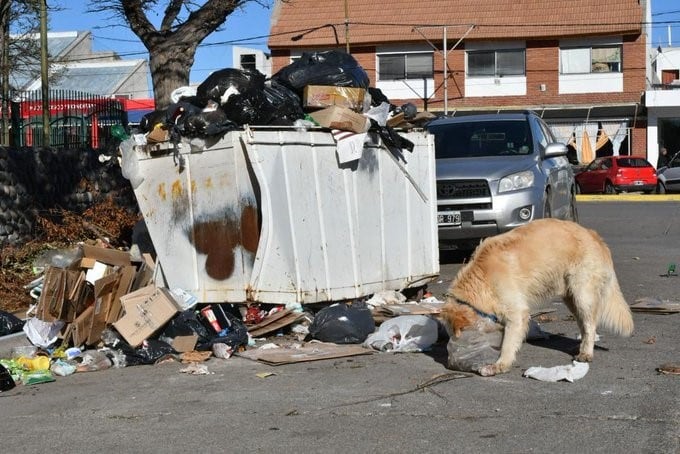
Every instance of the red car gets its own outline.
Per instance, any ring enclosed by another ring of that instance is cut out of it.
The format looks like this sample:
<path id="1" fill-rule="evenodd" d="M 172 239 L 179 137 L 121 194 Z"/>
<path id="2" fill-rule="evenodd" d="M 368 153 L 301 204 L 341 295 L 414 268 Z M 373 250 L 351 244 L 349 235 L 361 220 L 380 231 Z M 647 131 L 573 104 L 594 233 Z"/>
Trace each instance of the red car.
<path id="1" fill-rule="evenodd" d="M 575 175 L 577 193 L 601 193 L 614 194 L 620 192 L 641 192 L 650 193 L 655 192 L 657 183 L 657 176 L 655 168 L 644 158 L 631 156 L 610 156 L 597 158 L 593 161 L 581 172 Z"/>

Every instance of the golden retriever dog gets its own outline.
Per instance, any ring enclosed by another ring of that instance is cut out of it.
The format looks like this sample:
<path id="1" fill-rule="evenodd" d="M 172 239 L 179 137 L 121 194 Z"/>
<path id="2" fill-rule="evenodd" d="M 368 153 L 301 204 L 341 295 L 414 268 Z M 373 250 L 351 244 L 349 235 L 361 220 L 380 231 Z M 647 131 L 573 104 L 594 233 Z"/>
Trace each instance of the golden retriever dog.
<path id="1" fill-rule="evenodd" d="M 504 325 L 499 360 L 478 369 L 481 376 L 490 376 L 508 371 L 525 339 L 532 309 L 539 308 L 555 297 L 561 297 L 577 321 L 581 335 L 579 352 L 575 359 L 582 362 L 592 362 L 597 327 L 602 326 L 619 335 L 630 336 L 634 326 L 631 311 L 620 290 L 609 248 L 597 233 L 574 222 L 554 219 L 536 220 L 505 233 L 483 240 L 474 252 L 469 262 L 462 267 L 451 284 L 442 316 L 451 334 L 457 338 L 465 328 L 473 329 L 479 319 L 487 317 Z"/>

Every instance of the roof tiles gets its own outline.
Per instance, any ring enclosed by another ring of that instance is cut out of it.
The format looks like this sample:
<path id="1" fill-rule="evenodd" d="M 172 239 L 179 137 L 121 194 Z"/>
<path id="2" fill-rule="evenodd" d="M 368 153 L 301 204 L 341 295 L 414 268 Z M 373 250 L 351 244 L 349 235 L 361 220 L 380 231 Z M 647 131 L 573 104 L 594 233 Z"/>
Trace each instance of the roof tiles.
<path id="1" fill-rule="evenodd" d="M 423 34 L 429 39 L 442 39 L 442 26 L 447 26 L 448 40 L 457 40 L 474 24 L 466 40 L 501 39 L 557 38 L 586 35 L 638 34 L 643 31 L 644 12 L 637 0 L 574 0 L 568 1 L 558 0 L 393 0 L 384 3 L 375 0 L 346 0 L 349 24 L 349 40 L 352 45 L 368 45 L 389 42 L 422 42 Z M 345 0 L 292 0 L 285 3 L 279 1 L 272 15 L 269 48 L 309 47 L 332 44 L 335 39 L 341 44 L 345 42 Z M 292 36 L 320 27 L 296 41 L 291 41 Z"/>

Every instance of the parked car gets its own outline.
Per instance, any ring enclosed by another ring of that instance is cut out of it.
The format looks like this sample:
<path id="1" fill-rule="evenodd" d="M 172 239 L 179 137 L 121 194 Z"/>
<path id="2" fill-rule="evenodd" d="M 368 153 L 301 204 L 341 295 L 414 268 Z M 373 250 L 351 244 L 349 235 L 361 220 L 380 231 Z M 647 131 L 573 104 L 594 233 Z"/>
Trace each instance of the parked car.
<path id="1" fill-rule="evenodd" d="M 435 137 L 439 245 L 440 249 L 473 249 L 484 238 L 507 231 L 538 218 L 549 217 L 577 220 L 573 171 L 567 157 L 567 146 L 556 141 L 548 126 L 533 112 L 445 117 L 431 121 L 427 127 Z"/>
<path id="2" fill-rule="evenodd" d="M 656 192 L 662 194 L 669 192 L 680 192 L 680 151 L 672 157 L 667 165 L 656 170 L 658 179 L 657 183 Z"/>
<path id="3" fill-rule="evenodd" d="M 657 189 L 657 180 L 656 169 L 644 158 L 632 156 L 609 156 L 594 159 L 583 171 L 576 174 L 577 192 L 582 193 L 601 193 L 614 194 L 620 192 L 641 192 L 650 193 Z"/>

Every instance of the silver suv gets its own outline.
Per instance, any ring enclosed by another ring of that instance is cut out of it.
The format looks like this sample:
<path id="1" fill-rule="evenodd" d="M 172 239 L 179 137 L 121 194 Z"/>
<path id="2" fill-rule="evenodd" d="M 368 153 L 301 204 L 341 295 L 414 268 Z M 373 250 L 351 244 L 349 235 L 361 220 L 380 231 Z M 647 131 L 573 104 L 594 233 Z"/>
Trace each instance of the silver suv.
<path id="1" fill-rule="evenodd" d="M 577 221 L 574 174 L 567 158 L 567 146 L 557 142 L 549 128 L 534 112 L 524 112 L 447 117 L 434 120 L 426 126 L 435 137 L 439 238 L 439 249 L 473 249 L 482 238 L 492 236 L 539 218 L 552 217 Z"/>
<path id="2" fill-rule="evenodd" d="M 660 194 L 664 194 L 668 192 L 680 192 L 680 151 L 671 158 L 666 166 L 657 169 L 657 187 L 656 192 Z"/>

